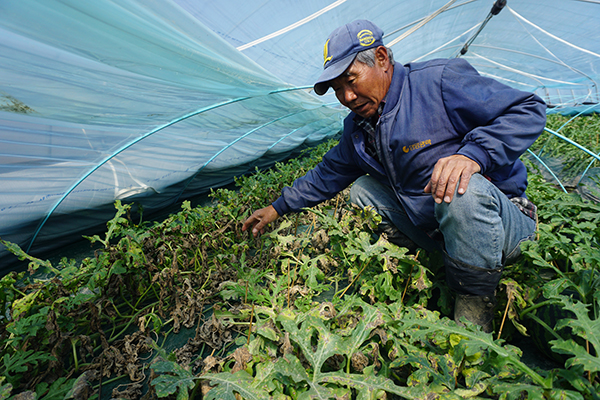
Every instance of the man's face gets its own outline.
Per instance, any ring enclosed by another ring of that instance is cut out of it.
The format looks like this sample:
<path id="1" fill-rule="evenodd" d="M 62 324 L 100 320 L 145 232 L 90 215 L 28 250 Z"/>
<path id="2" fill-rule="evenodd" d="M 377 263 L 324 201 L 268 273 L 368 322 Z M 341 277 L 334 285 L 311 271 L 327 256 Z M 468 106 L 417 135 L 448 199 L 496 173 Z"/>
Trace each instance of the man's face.
<path id="1" fill-rule="evenodd" d="M 369 118 L 375 114 L 381 101 L 385 98 L 390 85 L 393 68 L 389 62 L 385 48 L 381 47 L 376 50 L 376 56 L 375 65 L 371 67 L 360 62 L 354 61 L 342 75 L 331 81 L 331 86 L 335 92 L 336 96 L 340 103 L 348 108 L 363 118 Z"/>

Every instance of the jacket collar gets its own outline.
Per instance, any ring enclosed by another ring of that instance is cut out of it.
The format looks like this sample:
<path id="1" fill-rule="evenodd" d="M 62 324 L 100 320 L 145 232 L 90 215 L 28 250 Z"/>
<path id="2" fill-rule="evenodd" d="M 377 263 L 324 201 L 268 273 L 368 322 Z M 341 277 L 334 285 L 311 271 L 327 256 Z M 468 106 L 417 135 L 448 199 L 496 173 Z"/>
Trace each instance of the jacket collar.
<path id="1" fill-rule="evenodd" d="M 386 98 L 385 106 L 383 110 L 383 115 L 385 115 L 396 107 L 399 100 L 405 78 L 406 78 L 407 70 L 404 66 L 397 62 L 394 64 L 394 69 L 391 83 L 385 98 Z"/>

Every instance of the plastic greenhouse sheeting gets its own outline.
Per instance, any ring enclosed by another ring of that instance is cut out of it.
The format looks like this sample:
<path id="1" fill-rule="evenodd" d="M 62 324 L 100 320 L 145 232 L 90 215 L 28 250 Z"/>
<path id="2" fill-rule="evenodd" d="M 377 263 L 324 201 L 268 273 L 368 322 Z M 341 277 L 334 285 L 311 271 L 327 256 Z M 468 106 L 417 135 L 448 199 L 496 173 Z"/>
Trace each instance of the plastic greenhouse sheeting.
<path id="1" fill-rule="evenodd" d="M 320 98 L 310 91 L 321 71 L 324 40 L 333 28 L 358 18 L 370 19 L 385 31 L 384 42 L 393 49 L 397 63 L 458 56 L 467 43 L 468 51 L 462 55 L 482 73 L 519 89 L 536 92 L 550 104 L 549 111 L 569 113 L 593 109 L 599 100 L 600 44 L 597 32 L 600 0 L 510 0 L 496 16 L 490 15 L 494 0 L 404 0 L 367 3 L 355 0 L 223 0 L 219 1 L 181 0 L 94 0 L 4 0 L 0 6 L 0 238 L 19 244 L 34 256 L 102 225 L 114 214 L 114 200 L 135 201 L 151 212 L 227 182 L 237 175 L 286 156 L 299 147 L 313 144 L 338 133 L 346 113 L 330 93 Z M 0 274 L 14 257 L 0 249 Z"/>

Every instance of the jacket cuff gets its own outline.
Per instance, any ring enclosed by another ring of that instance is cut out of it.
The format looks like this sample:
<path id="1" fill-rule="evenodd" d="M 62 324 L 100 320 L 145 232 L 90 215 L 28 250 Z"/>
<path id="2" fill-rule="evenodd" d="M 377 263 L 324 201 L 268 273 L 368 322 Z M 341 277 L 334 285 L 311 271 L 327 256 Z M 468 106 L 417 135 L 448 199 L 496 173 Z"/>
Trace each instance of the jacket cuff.
<path id="1" fill-rule="evenodd" d="M 479 164 L 481 170 L 480 173 L 483 174 L 489 169 L 490 163 L 490 158 L 488 153 L 481 147 L 474 143 L 468 143 L 461 147 L 457 154 L 463 155 L 471 159 Z"/>
<path id="2" fill-rule="evenodd" d="M 290 212 L 289 208 L 285 202 L 285 201 L 282 196 L 272 203 L 272 205 L 276 211 L 279 215 L 280 217 Z"/>

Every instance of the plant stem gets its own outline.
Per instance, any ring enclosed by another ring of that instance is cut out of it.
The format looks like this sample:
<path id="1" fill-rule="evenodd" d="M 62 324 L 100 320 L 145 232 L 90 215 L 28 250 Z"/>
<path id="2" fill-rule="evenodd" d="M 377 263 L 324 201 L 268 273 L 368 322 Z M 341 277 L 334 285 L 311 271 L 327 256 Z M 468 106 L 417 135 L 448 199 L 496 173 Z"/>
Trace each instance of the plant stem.
<path id="1" fill-rule="evenodd" d="M 251 334 L 252 330 L 253 319 L 254 313 L 254 304 L 252 304 L 252 307 L 251 312 L 249 325 L 248 332 L 247 345 L 251 344 L 250 343 Z"/>
<path id="2" fill-rule="evenodd" d="M 538 317 L 534 314 L 531 314 L 527 316 L 535 321 L 543 327 L 549 332 L 558 340 L 562 340 L 563 338 L 559 336 L 556 332 L 543 321 Z"/>
<path id="3" fill-rule="evenodd" d="M 401 303 L 404 304 L 404 298 L 407 291 L 409 285 L 412 279 L 412 275 L 414 267 L 414 263 L 412 266 L 411 264 L 411 269 L 409 275 L 407 279 L 407 284 L 406 282 L 405 288 L 401 297 Z"/>
<path id="4" fill-rule="evenodd" d="M 356 281 L 360 276 L 365 269 L 368 264 L 369 263 L 364 263 L 364 265 L 362 269 L 361 270 L 352 281 L 342 292 L 339 296 L 341 299 L 346 292 Z"/>
<path id="5" fill-rule="evenodd" d="M 528 314 L 537 309 L 544 306 L 549 305 L 555 304 L 558 302 L 555 300 L 547 300 L 540 302 L 533 305 L 521 311 L 518 318 L 522 319 Z"/>
<path id="6" fill-rule="evenodd" d="M 498 333 L 497 340 L 499 340 L 500 339 L 503 328 L 509 308 L 513 298 L 512 295 L 508 297 L 508 299 L 507 304 L 504 312 L 500 328 Z"/>
<path id="7" fill-rule="evenodd" d="M 71 339 L 72 350 L 73 354 L 74 362 L 75 365 L 74 372 L 76 372 L 79 370 L 79 366 L 77 354 L 76 345 L 77 339 Z"/>
<path id="8" fill-rule="evenodd" d="M 128 376 L 127 374 L 124 374 L 102 382 L 103 387 L 104 386 L 106 385 L 117 381 Z M 95 390 L 99 388 L 99 385 L 97 385 L 92 388 Z"/>

